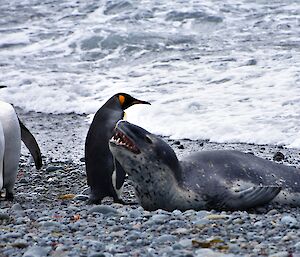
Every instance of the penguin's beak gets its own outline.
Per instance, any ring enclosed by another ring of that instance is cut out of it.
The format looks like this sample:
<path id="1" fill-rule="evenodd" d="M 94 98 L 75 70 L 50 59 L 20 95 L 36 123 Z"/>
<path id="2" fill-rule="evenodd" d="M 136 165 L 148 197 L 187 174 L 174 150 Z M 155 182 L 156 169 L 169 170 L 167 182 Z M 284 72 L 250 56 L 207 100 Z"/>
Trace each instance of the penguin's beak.
<path id="1" fill-rule="evenodd" d="M 8 86 L 0 85 L 0 89 L 5 88 Z"/>
<path id="2" fill-rule="evenodd" d="M 136 99 L 137 100 L 134 100 L 132 104 L 134 105 L 135 104 L 146 104 L 151 105 L 149 102 Z"/>

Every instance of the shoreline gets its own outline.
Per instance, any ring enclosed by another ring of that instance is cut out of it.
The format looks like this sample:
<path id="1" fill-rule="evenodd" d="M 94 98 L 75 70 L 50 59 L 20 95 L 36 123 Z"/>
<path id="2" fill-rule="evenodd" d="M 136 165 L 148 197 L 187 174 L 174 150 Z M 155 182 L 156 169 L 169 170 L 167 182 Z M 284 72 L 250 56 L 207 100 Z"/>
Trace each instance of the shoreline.
<path id="1" fill-rule="evenodd" d="M 36 138 L 40 146 L 43 155 L 47 158 L 58 161 L 71 160 L 75 162 L 80 162 L 80 160 L 84 155 L 84 146 L 85 140 L 89 126 L 88 119 L 88 115 L 71 113 L 65 114 L 49 114 L 38 112 L 25 112 L 18 108 L 17 107 L 17 112 L 22 122 L 26 125 Z M 266 159 L 273 160 L 273 155 L 278 151 L 284 153 L 285 159 L 281 163 L 289 165 L 300 166 L 300 149 L 290 148 L 278 145 L 247 143 L 224 143 L 212 142 L 208 140 L 172 139 L 168 137 L 162 136 L 163 139 L 168 142 L 174 150 L 179 158 L 184 155 L 197 151 L 207 150 L 228 149 L 235 149 L 246 152 L 250 152 L 252 151 L 259 156 Z M 22 153 L 28 150 L 22 149 Z M 56 151 L 61 153 L 57 155 Z"/>
<path id="2" fill-rule="evenodd" d="M 18 116 L 36 138 L 42 152 L 44 165 L 40 171 L 36 171 L 27 151 L 23 145 L 19 172 L 15 188 L 15 202 L 1 201 L 0 218 L 1 239 L 0 256 L 117 256 L 121 257 L 128 256 L 195 256 L 270 256 L 279 252 L 282 254 L 273 256 L 286 256 L 290 253 L 300 254 L 300 244 L 298 228 L 300 228 L 300 208 L 276 207 L 270 205 L 245 212 L 191 211 L 182 212 L 178 211 L 168 212 L 161 210 L 149 212 L 137 205 L 127 206 L 112 203 L 111 199 L 105 199 L 102 205 L 89 205 L 74 196 L 80 194 L 86 187 L 86 179 L 84 163 L 80 160 L 84 155 L 84 141 L 89 126 L 86 115 L 68 114 L 50 114 L 27 112 L 17 109 Z M 258 156 L 272 160 L 275 153 L 279 151 L 286 157 L 282 163 L 300 168 L 300 150 L 278 146 L 232 143 L 222 144 L 199 140 L 195 141 L 186 139 L 176 140 L 164 138 L 174 149 L 179 159 L 184 155 L 196 151 L 218 149 L 234 149 L 252 153 Z M 136 201 L 130 182 L 126 181 L 123 199 L 132 202 Z"/>

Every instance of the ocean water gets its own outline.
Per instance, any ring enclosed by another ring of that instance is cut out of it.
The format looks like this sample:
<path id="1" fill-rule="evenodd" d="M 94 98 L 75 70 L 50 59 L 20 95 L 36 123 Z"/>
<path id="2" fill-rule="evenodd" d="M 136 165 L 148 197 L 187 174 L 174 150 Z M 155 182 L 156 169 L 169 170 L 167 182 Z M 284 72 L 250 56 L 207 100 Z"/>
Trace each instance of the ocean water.
<path id="1" fill-rule="evenodd" d="M 193 1 L 179 0 L 102 0 L 0 0 L 0 85 L 6 85 L 7 89 L 1 89 L 0 98 L 24 109 L 50 113 L 66 113 L 71 112 L 93 114 L 113 93 L 126 92 L 138 98 L 150 101 L 152 106 L 136 106 L 128 109 L 128 120 L 138 124 L 155 133 L 176 138 L 207 139 L 217 142 L 242 142 L 266 144 L 279 144 L 300 149 L 300 2 L 284 0 L 262 1 L 240 0 L 197 0 Z"/>

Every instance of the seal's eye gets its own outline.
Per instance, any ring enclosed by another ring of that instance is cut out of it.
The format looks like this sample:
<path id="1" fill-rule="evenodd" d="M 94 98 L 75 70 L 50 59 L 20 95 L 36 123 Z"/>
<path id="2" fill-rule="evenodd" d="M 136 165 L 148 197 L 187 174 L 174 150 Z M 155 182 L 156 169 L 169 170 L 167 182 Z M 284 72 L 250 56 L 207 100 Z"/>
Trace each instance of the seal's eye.
<path id="1" fill-rule="evenodd" d="M 152 144 L 153 143 L 150 137 L 149 136 L 145 136 L 145 138 L 146 142 Z"/>

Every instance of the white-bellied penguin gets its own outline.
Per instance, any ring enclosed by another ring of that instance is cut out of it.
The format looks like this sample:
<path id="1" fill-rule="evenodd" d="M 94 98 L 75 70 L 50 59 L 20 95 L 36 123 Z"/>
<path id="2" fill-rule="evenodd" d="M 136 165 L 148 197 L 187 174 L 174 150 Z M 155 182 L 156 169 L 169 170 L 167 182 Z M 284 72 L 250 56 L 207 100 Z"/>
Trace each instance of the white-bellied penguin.
<path id="1" fill-rule="evenodd" d="M 35 165 L 38 170 L 42 167 L 42 162 L 41 153 L 38 145 L 34 137 L 19 119 L 12 105 L 8 103 L 0 101 L 0 169 L 0 190 L 6 189 L 6 194 L 5 196 L 7 200 L 12 200 L 14 196 L 13 194 L 13 190 L 17 175 L 20 156 L 21 146 L 21 139 L 26 146 L 29 150 L 34 159 Z"/>
<path id="2" fill-rule="evenodd" d="M 113 157 L 110 151 L 108 143 L 114 132 L 114 129 L 118 121 L 123 119 L 125 114 L 124 110 L 133 105 L 138 104 L 151 104 L 148 102 L 139 100 L 125 93 L 118 93 L 113 96 L 97 111 L 91 124 L 86 138 L 85 147 L 85 159 L 87 178 L 87 182 L 90 188 L 90 196 L 89 203 L 101 203 L 102 199 L 107 196 L 113 197 L 114 202 L 124 203 L 120 197 L 126 174 L 120 165 Z"/>

